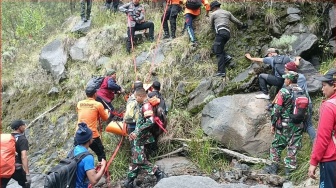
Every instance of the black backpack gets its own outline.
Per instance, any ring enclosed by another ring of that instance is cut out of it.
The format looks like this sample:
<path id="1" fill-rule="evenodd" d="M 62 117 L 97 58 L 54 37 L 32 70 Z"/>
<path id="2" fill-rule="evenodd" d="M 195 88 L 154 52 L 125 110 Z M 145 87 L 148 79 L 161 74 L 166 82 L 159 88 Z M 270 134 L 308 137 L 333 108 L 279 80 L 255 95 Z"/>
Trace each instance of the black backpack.
<path id="1" fill-rule="evenodd" d="M 276 72 L 277 73 L 281 76 L 285 74 L 285 64 L 286 64 L 291 61 L 290 60 L 289 56 L 283 55 L 279 55 L 272 57 L 274 58 L 273 67 L 273 74 L 274 76 Z"/>
<path id="2" fill-rule="evenodd" d="M 97 90 L 99 89 L 105 77 L 99 76 L 93 76 L 88 82 L 86 86 L 87 87 L 93 87 Z"/>
<path id="3" fill-rule="evenodd" d="M 295 124 L 299 124 L 305 121 L 307 117 L 308 113 L 308 109 L 309 101 L 308 97 L 306 96 L 306 92 L 302 89 L 298 87 L 295 87 L 291 89 L 291 96 L 292 100 L 293 110 L 292 114 L 289 115 L 290 121 L 291 122 Z"/>
<path id="4" fill-rule="evenodd" d="M 187 0 L 186 5 L 187 8 L 190 9 L 195 10 L 201 7 L 202 5 L 202 0 Z"/>
<path id="5" fill-rule="evenodd" d="M 77 164 L 84 158 L 89 155 L 93 155 L 87 151 L 80 154 L 74 157 L 74 150 L 72 150 L 68 156 L 67 158 L 61 160 L 58 165 L 57 165 L 50 170 L 45 177 L 45 181 L 44 188 L 75 188 L 76 184 L 76 178 Z"/>

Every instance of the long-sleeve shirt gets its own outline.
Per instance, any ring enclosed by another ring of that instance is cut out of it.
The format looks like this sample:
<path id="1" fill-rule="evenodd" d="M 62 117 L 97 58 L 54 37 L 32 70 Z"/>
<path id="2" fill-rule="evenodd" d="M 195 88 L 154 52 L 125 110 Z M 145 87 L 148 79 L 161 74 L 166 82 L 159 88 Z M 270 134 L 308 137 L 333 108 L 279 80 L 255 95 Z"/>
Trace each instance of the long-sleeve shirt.
<path id="1" fill-rule="evenodd" d="M 319 113 L 319 119 L 316 138 L 314 144 L 311 156 L 310 163 L 312 165 L 317 166 L 319 162 L 323 162 L 336 161 L 336 134 L 336 105 L 330 102 L 327 101 L 330 100 L 334 100 L 335 103 L 336 101 L 336 93 L 335 93 L 327 100 L 322 102 Z"/>
<path id="2" fill-rule="evenodd" d="M 191 14 L 197 16 L 201 14 L 201 8 L 196 9 L 196 10 L 185 8 L 184 15 L 187 14 Z M 211 11 L 210 10 L 210 6 L 208 0 L 202 0 L 202 4 L 204 5 L 207 12 Z M 187 0 L 183 0 L 183 4 L 186 4 Z"/>
<path id="3" fill-rule="evenodd" d="M 137 121 L 135 129 L 133 132 L 134 133 L 138 136 L 137 137 L 135 140 L 135 145 L 140 146 L 138 145 L 143 145 L 155 142 L 155 140 L 151 131 L 152 130 L 153 122 L 154 122 L 153 119 L 152 115 L 146 116 L 145 117 L 142 107 L 143 109 L 143 103 L 141 106 L 141 109 L 139 113 L 139 117 Z M 147 109 L 145 113 L 147 112 L 147 114 L 154 113 L 149 111 L 152 109 Z"/>
<path id="4" fill-rule="evenodd" d="M 124 121 L 129 124 L 133 124 L 136 123 L 139 117 L 139 114 L 140 108 L 135 98 L 134 94 L 132 94 L 128 100 L 126 106 L 126 110 L 124 116 Z"/>
<path id="5" fill-rule="evenodd" d="M 142 4 L 135 5 L 133 2 L 129 2 L 131 3 L 127 3 L 119 7 L 119 11 L 124 12 L 127 14 L 130 20 L 130 26 L 127 27 L 135 27 L 136 23 L 141 24 L 145 19 L 145 10 Z"/>
<path id="6" fill-rule="evenodd" d="M 243 23 L 233 16 L 231 12 L 221 9 L 217 9 L 217 10 L 213 12 L 210 14 L 210 18 L 211 28 L 217 30 L 219 26 L 224 26 L 229 32 L 230 26 L 230 22 L 232 22 L 239 26 L 242 26 L 243 24 Z"/>

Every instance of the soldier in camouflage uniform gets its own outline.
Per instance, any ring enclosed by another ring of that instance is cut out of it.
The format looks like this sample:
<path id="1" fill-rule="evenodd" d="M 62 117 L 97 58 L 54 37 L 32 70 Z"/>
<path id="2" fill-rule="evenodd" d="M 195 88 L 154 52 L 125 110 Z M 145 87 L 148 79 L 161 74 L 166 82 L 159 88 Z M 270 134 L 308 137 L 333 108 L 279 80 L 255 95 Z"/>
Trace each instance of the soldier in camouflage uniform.
<path id="1" fill-rule="evenodd" d="M 289 176 L 292 171 L 296 169 L 296 158 L 297 152 L 301 147 L 301 143 L 303 130 L 303 126 L 299 124 L 295 124 L 290 122 L 289 115 L 293 113 L 293 109 L 294 107 L 292 101 L 291 91 L 296 90 L 303 90 L 297 85 L 298 73 L 290 71 L 282 77 L 285 78 L 285 87 L 281 89 L 278 93 L 276 97 L 275 105 L 273 109 L 271 117 L 272 125 L 271 131 L 274 135 L 274 139 L 271 146 L 270 151 L 270 158 L 273 164 L 265 167 L 264 171 L 265 173 L 276 174 L 278 169 L 278 164 L 280 161 L 281 153 L 287 146 L 287 155 L 284 160 L 286 171 L 286 176 Z"/>
<path id="2" fill-rule="evenodd" d="M 134 188 L 134 180 L 137 176 L 139 171 L 142 169 L 146 171 L 151 175 L 155 175 L 158 182 L 164 177 L 164 173 L 156 166 L 154 166 L 148 161 L 145 150 L 147 145 L 155 142 L 154 138 L 151 132 L 151 130 L 153 123 L 153 112 L 152 107 L 147 101 L 147 96 L 146 92 L 143 88 L 139 88 L 141 89 L 136 90 L 135 95 L 136 100 L 140 105 L 141 110 L 139 113 L 139 117 L 136 124 L 135 130 L 129 135 L 129 139 L 134 141 L 132 149 L 132 162 L 129 167 L 128 178 L 127 182 L 125 183 L 125 187 L 130 188 Z"/>

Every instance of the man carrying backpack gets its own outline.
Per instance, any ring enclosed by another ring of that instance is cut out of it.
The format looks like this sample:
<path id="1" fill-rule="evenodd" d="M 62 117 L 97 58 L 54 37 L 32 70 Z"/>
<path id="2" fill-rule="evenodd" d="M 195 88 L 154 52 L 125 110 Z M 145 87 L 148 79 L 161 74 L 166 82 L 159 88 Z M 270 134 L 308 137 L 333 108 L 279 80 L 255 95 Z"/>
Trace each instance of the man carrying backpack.
<path id="1" fill-rule="evenodd" d="M 299 73 L 298 74 L 298 80 L 297 82 L 298 86 L 304 90 L 309 100 L 309 102 L 307 118 L 304 122 L 304 128 L 307 132 L 310 138 L 313 144 L 316 134 L 315 128 L 313 127 L 312 118 L 312 109 L 313 111 L 312 105 L 312 101 L 309 95 L 305 76 L 303 74 Z M 290 62 L 286 64 L 285 65 L 285 72 L 292 71 L 297 72 L 297 66 L 299 63 L 300 57 L 296 57 L 296 61 L 294 62 Z"/>
<path id="2" fill-rule="evenodd" d="M 106 159 L 106 155 L 104 149 L 104 147 L 101 141 L 100 136 L 98 129 L 99 125 L 99 118 L 100 118 L 105 121 L 108 120 L 109 116 L 107 111 L 105 111 L 103 105 L 95 100 L 96 96 L 96 89 L 93 87 L 87 87 L 85 91 L 86 94 L 88 98 L 84 100 L 78 102 L 77 106 L 78 118 L 78 123 L 82 123 L 82 122 L 86 123 L 93 133 L 93 141 L 91 145 L 90 143 L 90 148 L 95 152 L 98 157 L 98 161 L 101 163 L 102 159 Z M 76 141 L 75 139 L 75 145 L 77 145 Z"/>
<path id="3" fill-rule="evenodd" d="M 264 173 L 276 174 L 278 170 L 278 164 L 280 161 L 281 154 L 283 150 L 287 147 L 287 155 L 284 160 L 285 164 L 285 171 L 287 178 L 292 171 L 296 169 L 296 160 L 297 150 L 301 147 L 302 133 L 302 123 L 293 123 L 291 118 L 294 110 L 294 106 L 292 96 L 292 92 L 297 91 L 303 91 L 297 84 L 298 74 L 290 70 L 287 74 L 283 75 L 284 81 L 286 87 L 281 89 L 280 90 L 277 95 L 271 117 L 271 121 L 272 125 L 271 130 L 272 134 L 275 134 L 270 150 L 270 159 L 273 163 L 269 165 L 264 168 Z"/>
<path id="4" fill-rule="evenodd" d="M 115 93 L 121 93 L 124 91 L 123 90 L 116 82 L 116 71 L 113 69 L 111 69 L 107 71 L 106 76 L 103 81 L 98 91 L 97 90 L 97 95 L 96 99 L 97 101 L 102 103 L 105 109 L 108 109 L 110 112 L 110 119 L 108 120 L 111 120 L 113 116 L 111 112 L 115 109 L 114 108 L 111 102 L 114 98 Z"/>
<path id="5" fill-rule="evenodd" d="M 133 85 L 133 91 L 132 95 L 128 98 L 124 117 L 124 121 L 126 122 L 127 126 L 127 132 L 128 134 L 132 133 L 135 129 L 136 124 L 139 114 L 140 109 L 135 97 L 135 91 L 141 88 L 143 88 L 143 83 L 140 81 L 135 81 Z"/>
<path id="6" fill-rule="evenodd" d="M 265 58 L 261 58 L 251 57 L 250 53 L 245 54 L 245 57 L 250 60 L 253 61 L 260 63 L 264 63 L 270 65 L 272 68 L 272 74 L 267 74 L 263 73 L 259 75 L 259 85 L 262 92 L 263 93 L 255 96 L 255 97 L 259 99 L 270 99 L 270 97 L 268 91 L 267 85 L 274 86 L 276 86 L 279 90 L 283 85 L 285 80 L 281 77 L 284 73 L 284 65 L 292 60 L 288 56 L 284 55 L 278 55 L 279 51 L 274 48 L 270 48 L 267 50 L 267 54 Z"/>
<path id="7" fill-rule="evenodd" d="M 90 18 L 92 4 L 92 0 L 80 0 L 81 8 L 81 18 L 83 22 L 87 22 Z"/>
<path id="8" fill-rule="evenodd" d="M 195 46 L 197 46 L 198 45 L 197 40 L 194 33 L 193 24 L 193 20 L 195 20 L 201 13 L 201 9 L 202 3 L 205 7 L 206 11 L 206 16 L 208 17 L 210 9 L 210 7 L 208 1 L 209 0 L 184 0 L 183 3 L 184 4 L 186 5 L 184 13 L 185 17 L 185 24 L 191 43 Z"/>
<path id="9" fill-rule="evenodd" d="M 76 188 L 87 188 L 89 183 L 94 186 L 101 178 L 103 176 L 106 165 L 106 162 L 103 158 L 100 163 L 100 169 L 96 172 L 94 164 L 94 157 L 91 155 L 87 155 L 77 164 L 76 177 Z M 93 137 L 92 139 L 93 132 L 89 129 L 85 123 L 78 123 L 78 128 L 75 135 L 75 139 L 78 144 L 74 149 L 74 156 L 80 155 L 80 154 L 84 152 L 88 152 L 88 148 L 91 146 L 94 141 Z"/>
<path id="10" fill-rule="evenodd" d="M 149 175 L 155 175 L 157 179 L 157 182 L 164 178 L 164 174 L 158 167 L 154 166 L 148 161 L 145 149 L 146 145 L 154 143 L 154 138 L 150 130 L 153 125 L 153 111 L 151 105 L 146 101 L 147 97 L 146 91 L 142 88 L 136 90 L 135 95 L 136 100 L 140 106 L 141 109 L 139 113 L 139 117 L 137 121 L 135 130 L 129 135 L 129 140 L 134 141 L 132 149 L 131 147 L 132 153 L 132 162 L 130 165 L 128 175 L 127 173 L 128 179 L 125 183 L 125 187 L 130 188 L 135 188 L 134 181 L 141 169 L 146 170 Z"/>
<path id="11" fill-rule="evenodd" d="M 245 29 L 247 28 L 247 24 L 244 24 L 234 17 L 231 12 L 224 10 L 220 8 L 221 4 L 217 1 L 213 1 L 210 5 L 210 10 L 213 11 L 210 16 L 210 20 L 211 28 L 213 28 L 216 33 L 215 41 L 214 42 L 213 46 L 213 50 L 216 55 L 218 63 L 218 70 L 216 75 L 214 76 L 218 76 L 225 77 L 226 73 L 225 69 L 225 65 L 232 59 L 224 50 L 225 45 L 228 41 L 230 38 L 230 23 L 232 22 L 239 26 L 240 28 Z"/>
<path id="12" fill-rule="evenodd" d="M 163 98 L 161 93 L 160 92 L 161 85 L 159 81 L 154 81 L 152 85 L 153 91 L 149 93 L 148 92 L 148 97 L 151 98 L 155 96 L 160 99 L 160 103 L 159 105 L 163 110 L 166 115 L 168 111 L 167 110 L 166 103 L 165 105 L 165 100 Z"/>
<path id="13" fill-rule="evenodd" d="M 132 2 L 127 3 L 118 8 L 120 11 L 126 13 L 128 17 L 128 26 L 127 33 L 128 37 L 126 45 L 126 49 L 128 53 L 130 53 L 132 48 L 132 46 L 134 43 L 134 37 L 135 31 L 143 30 L 145 29 L 149 29 L 149 39 L 152 43 L 154 40 L 154 23 L 150 21 L 145 21 L 145 11 L 144 7 L 141 3 L 140 5 L 140 0 L 132 0 Z"/>
<path id="14" fill-rule="evenodd" d="M 168 3 L 168 7 L 166 11 L 167 12 L 164 12 L 161 18 L 161 24 L 163 21 L 163 26 L 164 34 L 163 39 L 166 39 L 170 37 L 170 35 L 172 39 L 176 38 L 176 20 L 179 13 L 180 12 L 182 11 L 182 7 L 180 5 L 181 0 L 166 0 L 166 3 Z M 169 33 L 168 21 L 169 19 L 171 32 Z"/>
<path id="15" fill-rule="evenodd" d="M 329 188 L 336 186 L 336 122 L 335 116 L 336 112 L 336 70 L 333 68 L 326 73 L 323 77 L 315 78 L 318 80 L 322 81 L 322 89 L 323 95 L 327 98 L 321 104 L 319 112 L 319 120 L 317 130 L 317 134 L 313 148 L 310 160 L 310 166 L 308 172 L 308 177 L 315 179 L 317 178 L 315 174 L 316 169 L 318 164 L 320 165 L 320 187 L 324 187 Z"/>
<path id="16" fill-rule="evenodd" d="M 16 142 L 15 145 L 16 152 L 15 161 L 15 170 L 13 175 L 9 178 L 4 178 L 0 177 L 1 179 L 1 188 L 5 188 L 10 180 L 12 178 L 18 182 L 18 184 L 24 188 L 30 188 L 31 182 L 31 181 L 28 164 L 28 154 L 29 146 L 28 141 L 24 134 L 26 128 L 26 124 L 21 120 L 16 120 L 12 122 L 11 127 L 14 131 L 10 134 L 15 137 Z"/>

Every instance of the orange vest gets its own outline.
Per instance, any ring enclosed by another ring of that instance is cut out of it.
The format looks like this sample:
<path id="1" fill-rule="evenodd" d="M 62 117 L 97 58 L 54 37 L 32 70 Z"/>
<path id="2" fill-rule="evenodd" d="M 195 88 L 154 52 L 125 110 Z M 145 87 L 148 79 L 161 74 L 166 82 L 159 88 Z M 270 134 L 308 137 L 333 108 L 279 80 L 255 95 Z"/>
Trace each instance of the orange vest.
<path id="1" fill-rule="evenodd" d="M 199 8 L 195 10 L 189 9 L 185 7 L 184 15 L 189 13 L 190 14 L 197 16 L 200 15 L 201 11 L 201 8 Z M 202 0 L 202 2 L 205 7 L 206 11 L 210 11 L 210 6 L 208 0 Z M 183 3 L 183 5 L 184 3 L 185 5 L 187 0 L 184 0 Z"/>

